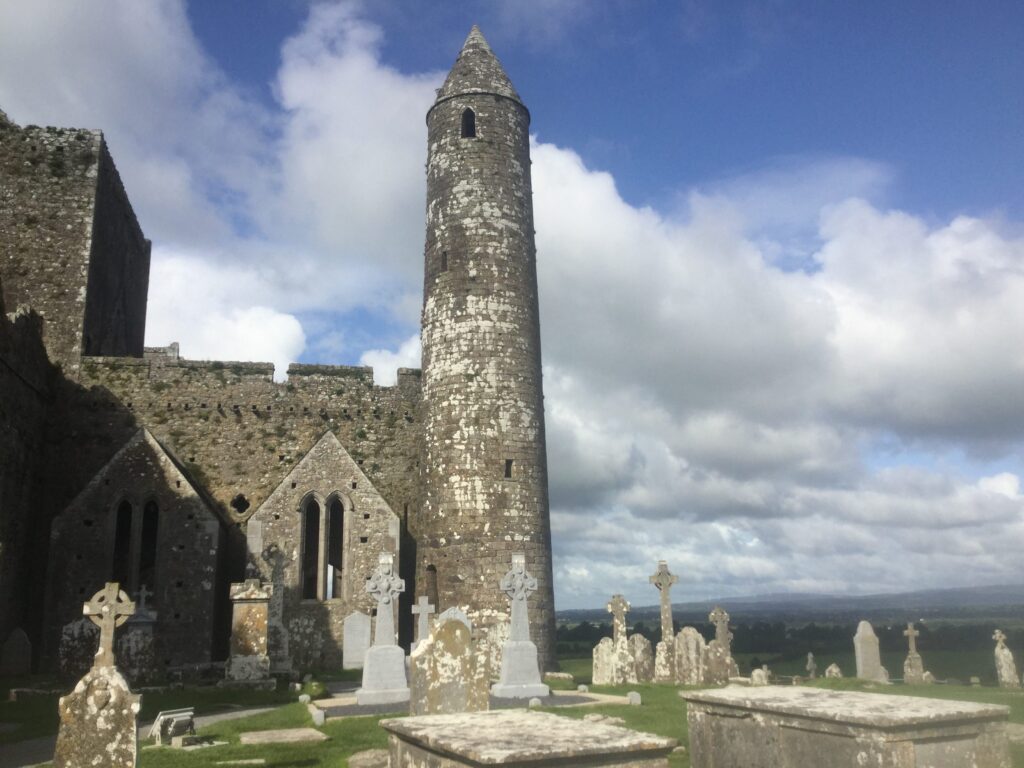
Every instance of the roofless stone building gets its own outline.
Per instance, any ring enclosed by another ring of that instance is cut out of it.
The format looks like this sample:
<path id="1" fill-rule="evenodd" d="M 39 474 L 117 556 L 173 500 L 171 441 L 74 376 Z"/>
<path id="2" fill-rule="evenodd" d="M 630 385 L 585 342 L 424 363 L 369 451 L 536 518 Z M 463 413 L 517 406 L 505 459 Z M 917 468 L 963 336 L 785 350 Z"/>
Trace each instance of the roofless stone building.
<path id="1" fill-rule="evenodd" d="M 186 361 L 175 346 L 143 349 L 150 248 L 100 132 L 15 125 L 0 112 L 0 429 L 0 643 L 19 626 L 32 638 L 35 668 L 52 669 L 69 647 L 95 647 L 80 611 L 83 598 L 115 579 L 132 596 L 145 589 L 159 666 L 185 675 L 228 655 L 229 584 L 253 577 L 272 584 L 268 645 L 273 670 L 341 665 L 344 617 L 376 607 L 364 587 L 382 552 L 392 553 L 407 587 L 396 614 L 402 644 L 412 640 L 411 604 L 424 595 L 440 610 L 459 608 L 485 629 L 507 620 L 507 600 L 498 587 L 514 552 L 523 552 L 539 583 L 529 614 L 543 667 L 553 662 L 554 617 L 536 272 L 529 156 L 529 112 L 475 26 L 428 115 L 428 186 L 423 319 L 423 371 L 401 369 L 395 387 L 375 386 L 370 368 L 292 364 L 287 384 L 275 383 L 271 364 Z"/>

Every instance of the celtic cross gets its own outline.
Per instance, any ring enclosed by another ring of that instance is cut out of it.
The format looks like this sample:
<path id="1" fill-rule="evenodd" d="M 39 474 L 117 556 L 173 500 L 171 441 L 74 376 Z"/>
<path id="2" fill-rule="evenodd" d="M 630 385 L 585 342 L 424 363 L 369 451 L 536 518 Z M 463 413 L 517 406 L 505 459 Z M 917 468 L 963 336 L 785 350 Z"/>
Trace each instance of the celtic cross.
<path id="1" fill-rule="evenodd" d="M 103 589 L 94 594 L 91 600 L 83 605 L 83 614 L 100 628 L 100 640 L 93 667 L 115 667 L 114 642 L 115 628 L 124 624 L 135 611 L 135 605 L 117 583 L 107 582 Z"/>
<path id="2" fill-rule="evenodd" d="M 671 600 L 670 593 L 671 587 L 678 582 L 678 576 L 670 574 L 666 561 L 661 560 L 655 573 L 649 577 L 649 582 L 659 588 L 660 596 L 661 630 L 662 640 L 668 642 L 672 641 L 674 634 L 673 629 Z"/>
<path id="3" fill-rule="evenodd" d="M 499 587 L 509 598 L 511 602 L 511 615 L 510 640 L 517 641 L 529 641 L 529 622 L 527 610 L 527 597 L 538 589 L 538 581 L 525 568 L 525 553 L 513 553 L 511 568 L 501 579 Z"/>
<path id="4" fill-rule="evenodd" d="M 393 604 L 396 597 L 405 590 L 404 580 L 398 577 L 393 570 L 393 553 L 382 552 L 379 556 L 378 567 L 366 584 L 365 590 L 377 600 L 376 620 L 373 645 L 395 645 L 396 641 Z"/>
<path id="5" fill-rule="evenodd" d="M 709 616 L 709 620 L 715 627 L 715 639 L 721 645 L 728 648 L 730 644 L 731 636 L 728 626 L 730 615 L 717 605 Z"/>
<path id="6" fill-rule="evenodd" d="M 916 644 L 916 638 L 920 635 L 919 631 L 915 630 L 913 622 L 908 622 L 907 629 L 902 633 L 908 638 L 909 646 L 909 653 L 913 654 L 917 653 Z"/>
<path id="7" fill-rule="evenodd" d="M 613 616 L 613 640 L 617 642 L 626 640 L 626 614 L 630 609 L 630 603 L 620 594 L 615 594 L 607 605 L 607 609 Z"/>

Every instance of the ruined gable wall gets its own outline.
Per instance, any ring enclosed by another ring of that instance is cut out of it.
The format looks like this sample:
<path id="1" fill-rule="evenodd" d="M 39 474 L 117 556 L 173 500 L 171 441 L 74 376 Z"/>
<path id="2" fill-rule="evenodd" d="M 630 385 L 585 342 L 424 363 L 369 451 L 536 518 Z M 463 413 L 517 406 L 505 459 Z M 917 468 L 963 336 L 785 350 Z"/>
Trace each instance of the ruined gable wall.
<path id="1" fill-rule="evenodd" d="M 100 131 L 31 126 L 18 127 L 0 113 L 0 271 L 7 307 L 30 306 L 47 320 L 43 337 L 51 359 L 74 377 L 82 354 L 141 355 L 148 287 L 150 245 L 144 238 Z"/>
<path id="2" fill-rule="evenodd" d="M 151 244 L 143 235 L 106 144 L 101 139 L 84 324 L 84 355 L 142 356 L 145 329 L 150 263 Z"/>
<path id="3" fill-rule="evenodd" d="M 28 630 L 27 617 L 31 578 L 31 561 L 29 544 L 40 515 L 39 483 L 44 453 L 43 434 L 52 391 L 54 371 L 47 359 L 42 343 L 42 322 L 38 315 L 22 312 L 7 316 L 0 299 L 0 586 L 0 638 L 5 639 L 13 628 L 20 626 Z"/>

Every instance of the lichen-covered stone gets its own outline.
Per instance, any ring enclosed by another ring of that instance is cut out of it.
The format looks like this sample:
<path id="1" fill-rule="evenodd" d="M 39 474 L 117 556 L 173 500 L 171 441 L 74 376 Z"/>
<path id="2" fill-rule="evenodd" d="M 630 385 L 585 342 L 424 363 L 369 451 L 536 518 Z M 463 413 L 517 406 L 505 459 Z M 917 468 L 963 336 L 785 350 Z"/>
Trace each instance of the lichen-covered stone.
<path id="1" fill-rule="evenodd" d="M 825 677 L 828 679 L 838 679 L 843 677 L 842 671 L 838 664 L 833 662 L 825 669 Z"/>
<path id="2" fill-rule="evenodd" d="M 642 635 L 636 633 L 628 638 L 628 643 L 630 654 L 633 660 L 637 682 L 652 682 L 654 678 L 655 659 L 650 641 Z"/>
<path id="3" fill-rule="evenodd" d="M 1005 643 L 1006 637 L 998 628 L 993 637 L 997 644 L 994 652 L 997 677 L 1000 687 L 1009 688 L 1019 688 L 1021 684 L 1017 671 L 1013 655 Z"/>
<path id="4" fill-rule="evenodd" d="M 856 663 L 856 676 L 861 679 L 884 683 L 889 681 L 888 672 L 881 665 L 878 639 L 870 623 L 866 621 L 860 621 L 854 639 Z"/>
<path id="5" fill-rule="evenodd" d="M 459 620 L 449 620 L 436 626 L 427 639 L 421 641 L 410 657 L 410 711 L 411 715 L 440 714 L 487 710 L 489 705 L 489 682 L 484 671 L 478 668 L 479 660 L 469 630 Z"/>
<path id="6" fill-rule="evenodd" d="M 137 717 L 140 707 L 141 697 L 132 693 L 124 679 L 114 667 L 95 667 L 79 681 L 73 692 L 61 698 L 59 704 L 60 725 L 53 762 L 55 768 L 135 768 L 137 755 Z"/>

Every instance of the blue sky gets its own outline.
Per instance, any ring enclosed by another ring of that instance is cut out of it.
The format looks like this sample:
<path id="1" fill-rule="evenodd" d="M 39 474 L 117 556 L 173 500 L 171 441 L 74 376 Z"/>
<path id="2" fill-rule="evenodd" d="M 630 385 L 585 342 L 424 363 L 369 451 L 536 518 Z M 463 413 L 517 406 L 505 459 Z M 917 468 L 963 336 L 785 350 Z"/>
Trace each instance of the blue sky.
<path id="1" fill-rule="evenodd" d="M 1024 581 L 1024 225 L 1019 181 L 1024 175 L 1023 7 L 1019 3 L 885 2 L 499 0 L 458 3 L 256 0 L 94 0 L 39 0 L 0 6 L 0 105 L 16 122 L 103 128 L 142 226 L 155 245 L 146 342 L 179 341 L 186 358 L 272 360 L 282 378 L 289 361 L 370 364 L 385 385 L 400 365 L 419 365 L 426 111 L 472 24 L 478 22 L 532 112 L 532 150 L 558 606 L 599 606 L 615 591 L 639 603 L 656 601 L 646 577 L 663 557 L 681 577 L 678 599 L 789 591 L 860 593 Z"/>

